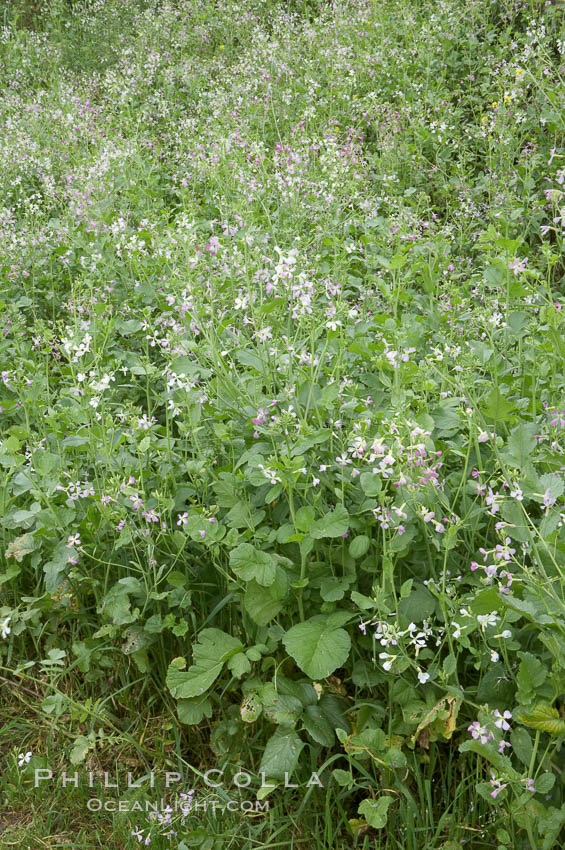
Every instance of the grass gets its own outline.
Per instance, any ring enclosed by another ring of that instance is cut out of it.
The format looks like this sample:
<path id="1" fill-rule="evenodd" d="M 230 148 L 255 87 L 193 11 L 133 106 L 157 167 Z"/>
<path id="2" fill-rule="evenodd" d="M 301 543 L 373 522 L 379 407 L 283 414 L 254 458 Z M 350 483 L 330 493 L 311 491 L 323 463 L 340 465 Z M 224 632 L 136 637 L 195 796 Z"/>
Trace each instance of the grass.
<path id="1" fill-rule="evenodd" d="M 315 2 L 159 0 L 9 0 L 0 13 L 0 312 L 0 517 L 0 847 L 138 847 L 216 850 L 284 847 L 437 850 L 480 848 L 547 850 L 562 845 L 565 814 L 562 747 L 565 725 L 564 335 L 565 269 L 564 13 L 562 4 L 483 0 Z M 144 806 L 162 799 L 181 808 L 152 818 Z M 209 770 L 225 771 L 220 790 L 204 781 Z M 61 780 L 77 771 L 78 786 Z M 142 787 L 128 787 L 128 771 Z"/>

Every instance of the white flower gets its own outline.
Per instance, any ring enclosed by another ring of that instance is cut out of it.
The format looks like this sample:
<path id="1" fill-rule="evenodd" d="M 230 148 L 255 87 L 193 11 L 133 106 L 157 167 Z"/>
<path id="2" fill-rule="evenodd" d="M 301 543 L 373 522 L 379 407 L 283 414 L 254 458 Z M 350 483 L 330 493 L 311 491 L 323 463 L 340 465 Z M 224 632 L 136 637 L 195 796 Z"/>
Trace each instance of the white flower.
<path id="1" fill-rule="evenodd" d="M 21 767 L 25 764 L 28 764 L 31 759 L 32 755 L 32 751 L 30 751 L 24 754 L 22 753 L 21 752 L 18 756 L 18 766 Z"/>
<path id="2" fill-rule="evenodd" d="M 481 626 L 483 630 L 490 625 L 495 625 L 499 618 L 496 611 L 490 613 L 482 615 L 477 615 L 477 620 Z"/>
<path id="3" fill-rule="evenodd" d="M 523 493 L 520 487 L 516 481 L 515 482 L 514 480 L 513 485 L 515 489 L 511 491 L 510 496 L 518 501 L 523 501 Z"/>
<path id="4" fill-rule="evenodd" d="M 396 660 L 396 656 L 388 654 L 383 652 L 379 654 L 379 658 L 383 661 L 383 669 L 386 671 L 390 671 L 395 660 Z"/>
<path id="5" fill-rule="evenodd" d="M 430 674 L 427 672 L 422 672 L 420 669 L 418 672 L 418 679 L 421 684 L 425 684 L 430 678 Z"/>
<path id="6" fill-rule="evenodd" d="M 0 637 L 3 639 L 7 638 L 11 631 L 11 629 L 8 624 L 9 624 L 11 618 L 8 616 L 2 621 L 0 621 Z"/>
<path id="7" fill-rule="evenodd" d="M 495 722 L 495 726 L 500 729 L 507 731 L 510 729 L 510 725 L 507 721 L 512 719 L 512 713 L 506 709 L 502 715 L 497 708 L 494 712 L 494 717 L 497 718 Z"/>

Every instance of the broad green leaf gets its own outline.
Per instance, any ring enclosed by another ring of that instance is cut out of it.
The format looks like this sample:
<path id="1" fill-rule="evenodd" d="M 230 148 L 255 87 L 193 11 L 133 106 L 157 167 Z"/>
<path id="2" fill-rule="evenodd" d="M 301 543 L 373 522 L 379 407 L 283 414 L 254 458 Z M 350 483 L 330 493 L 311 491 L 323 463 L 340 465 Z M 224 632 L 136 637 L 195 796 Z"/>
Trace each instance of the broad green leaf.
<path id="1" fill-rule="evenodd" d="M 225 662 L 233 655 L 243 648 L 241 641 L 218 629 L 210 628 L 200 632 L 197 643 L 194 648 L 194 664 L 186 671 L 179 669 L 179 659 L 173 660 L 169 666 L 166 680 L 167 686 L 173 696 L 178 699 L 185 699 L 201 696 L 213 683 L 219 675 Z"/>
<path id="2" fill-rule="evenodd" d="M 387 822 L 388 812 L 390 805 L 394 802 L 394 798 L 387 795 L 383 795 L 376 802 L 369 798 L 362 801 L 358 808 L 358 813 L 364 816 L 369 826 L 375 829 L 381 829 L 385 827 Z"/>
<path id="3" fill-rule="evenodd" d="M 32 552 L 38 547 L 38 543 L 32 533 L 25 533 L 10 542 L 5 552 L 5 558 L 13 558 L 19 563 L 21 563 L 24 557 Z"/>
<path id="4" fill-rule="evenodd" d="M 510 741 L 513 753 L 524 765 L 528 767 L 530 763 L 533 749 L 533 745 L 531 737 L 527 730 L 522 727 L 516 726 L 510 733 Z M 515 719 L 520 720 L 519 715 L 515 714 Z"/>
<path id="5" fill-rule="evenodd" d="M 259 770 L 269 779 L 284 779 L 286 774 L 290 777 L 296 767 L 299 757 L 304 745 L 295 731 L 282 726 L 274 733 L 265 746 Z"/>
<path id="6" fill-rule="evenodd" d="M 277 616 L 283 607 L 288 591 L 288 580 L 286 574 L 282 568 L 276 565 L 275 578 L 273 583 L 269 586 L 261 586 L 255 579 L 248 582 L 243 599 L 244 608 L 258 626 L 264 626 Z"/>
<path id="7" fill-rule="evenodd" d="M 539 428 L 535 423 L 522 423 L 512 429 L 506 448 L 501 451 L 502 458 L 509 464 L 518 468 L 522 468 L 529 458 L 537 443 L 535 436 L 538 432 Z"/>
<path id="8" fill-rule="evenodd" d="M 536 704 L 529 710 L 520 710 L 516 715 L 516 719 L 520 722 L 530 727 L 547 733 L 556 736 L 565 734 L 565 718 L 561 717 L 556 709 L 552 706 L 544 704 Z"/>
<path id="9" fill-rule="evenodd" d="M 310 705 L 305 708 L 302 718 L 302 721 L 306 730 L 315 741 L 323 746 L 328 747 L 332 746 L 335 740 L 335 734 L 332 726 L 319 705 Z"/>
<path id="10" fill-rule="evenodd" d="M 310 535 L 316 539 L 341 537 L 346 533 L 349 527 L 349 515 L 346 509 L 339 504 L 334 510 L 327 513 L 310 528 Z"/>
<path id="11" fill-rule="evenodd" d="M 503 505 L 502 512 L 502 517 L 509 525 L 504 529 L 506 534 L 514 540 L 521 542 L 529 541 L 530 537 L 530 531 L 521 504 L 513 499 L 506 499 Z"/>
<path id="12" fill-rule="evenodd" d="M 362 489 L 367 496 L 374 496 L 381 492 L 382 488 L 382 480 L 379 476 L 370 472 L 363 472 L 359 479 Z"/>
<path id="13" fill-rule="evenodd" d="M 484 417 L 491 421 L 506 421 L 511 418 L 511 414 L 514 409 L 512 403 L 508 402 L 497 387 L 493 387 L 482 406 Z"/>
<path id="14" fill-rule="evenodd" d="M 201 698 L 181 699 L 177 706 L 177 711 L 180 723 L 190 725 L 195 725 L 201 722 L 204 717 L 210 718 L 212 714 L 212 705 L 210 701 L 206 696 Z"/>
<path id="15" fill-rule="evenodd" d="M 315 522 L 315 514 L 314 509 L 311 505 L 300 507 L 298 510 L 295 517 L 295 526 L 297 531 L 308 532 Z"/>
<path id="16" fill-rule="evenodd" d="M 547 672 L 546 668 L 542 662 L 532 654 L 528 652 L 517 652 L 521 660 L 517 676 L 518 689 L 517 700 L 522 706 L 527 705 L 533 701 L 536 690 L 543 685 L 547 676 Z"/>
<path id="17" fill-rule="evenodd" d="M 294 659 L 300 668 L 312 679 L 326 678 L 335 670 L 343 665 L 348 657 L 351 645 L 351 640 L 347 632 L 337 625 L 337 620 L 323 615 L 318 615 L 291 628 L 284 636 L 283 643 L 287 651 Z"/>
<path id="18" fill-rule="evenodd" d="M 369 548 L 370 540 L 367 535 L 358 535 L 350 542 L 349 551 L 350 555 L 355 559 L 359 558 L 366 554 Z"/>
<path id="19" fill-rule="evenodd" d="M 548 473 L 540 477 L 541 493 L 542 497 L 549 490 L 549 496 L 553 499 L 557 499 L 562 496 L 565 488 L 565 483 L 562 477 L 556 473 Z"/>
<path id="20" fill-rule="evenodd" d="M 456 399 L 446 398 L 441 401 L 437 408 L 434 409 L 431 414 L 435 424 L 435 430 L 440 437 L 448 437 L 454 435 L 461 427 L 461 418 L 458 412 L 461 403 Z"/>
<path id="21" fill-rule="evenodd" d="M 343 578 L 330 576 L 326 578 L 322 579 L 320 586 L 320 594 L 323 600 L 327 602 L 338 601 L 343 598 L 351 583 L 348 577 Z"/>
<path id="22" fill-rule="evenodd" d="M 248 658 L 244 652 L 239 652 L 229 658 L 227 664 L 230 671 L 236 678 L 240 679 L 251 670 L 251 664 Z"/>
<path id="23" fill-rule="evenodd" d="M 230 552 L 230 566 L 236 574 L 245 581 L 250 581 L 254 579 L 259 584 L 266 587 L 272 585 L 275 580 L 276 573 L 274 560 L 270 554 L 257 549 L 248 543 L 242 543 Z"/>
<path id="24" fill-rule="evenodd" d="M 129 594 L 142 594 L 143 588 L 139 580 L 133 577 L 122 578 L 112 586 L 104 598 L 98 611 L 111 618 L 114 625 L 121 625 L 131 623 L 136 619 L 136 615 L 131 611 L 131 603 L 129 598 Z"/>
<path id="25" fill-rule="evenodd" d="M 424 585 L 419 584 L 415 584 L 410 594 L 398 603 L 398 614 L 402 621 L 408 624 L 411 622 L 417 623 L 430 617 L 436 609 L 436 599 L 427 589 Z"/>

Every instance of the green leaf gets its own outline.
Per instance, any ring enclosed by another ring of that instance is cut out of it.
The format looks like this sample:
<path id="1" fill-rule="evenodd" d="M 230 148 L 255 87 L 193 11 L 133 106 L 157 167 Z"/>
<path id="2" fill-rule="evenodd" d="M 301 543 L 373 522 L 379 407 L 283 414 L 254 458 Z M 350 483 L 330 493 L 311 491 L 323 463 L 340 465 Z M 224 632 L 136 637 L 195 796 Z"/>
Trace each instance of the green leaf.
<path id="1" fill-rule="evenodd" d="M 309 506 L 304 506 L 298 509 L 295 516 L 295 526 L 297 531 L 306 532 L 311 528 L 315 521 L 315 516 L 314 507 L 307 505 Z"/>
<path id="2" fill-rule="evenodd" d="M 375 829 L 381 829 L 385 827 L 387 822 L 388 812 L 390 805 L 394 802 L 394 798 L 387 795 L 383 795 L 376 802 L 369 798 L 362 801 L 358 808 L 358 813 L 364 816 L 369 826 Z"/>
<path id="3" fill-rule="evenodd" d="M 179 669 L 179 659 L 173 660 L 169 666 L 167 674 L 166 684 L 174 698 L 183 699 L 201 696 L 213 683 L 219 675 L 225 662 L 233 655 L 243 648 L 242 642 L 222 631 L 214 628 L 209 628 L 200 632 L 197 643 L 194 648 L 194 662 L 187 672 Z"/>
<path id="4" fill-rule="evenodd" d="M 350 554 L 355 560 L 365 555 L 369 548 L 370 540 L 368 536 L 364 535 L 358 535 L 350 542 L 349 551 Z"/>
<path id="5" fill-rule="evenodd" d="M 521 710 L 516 714 L 516 719 L 521 723 L 554 736 L 565 734 L 565 718 L 562 718 L 554 707 L 544 704 L 536 704 L 529 711 Z"/>
<path id="6" fill-rule="evenodd" d="M 277 691 L 273 683 L 267 683 L 261 690 L 260 694 L 264 713 L 267 718 L 278 725 L 285 726 L 294 726 L 299 716 L 302 714 L 303 706 L 300 700 L 291 694 L 285 694 Z"/>
<path id="7" fill-rule="evenodd" d="M 101 606 L 98 610 L 111 618 L 113 623 L 117 625 L 121 625 L 131 623 L 137 618 L 131 611 L 131 604 L 129 598 L 129 594 L 140 594 L 143 589 L 139 580 L 132 577 L 121 579 L 112 586 L 104 598 Z"/>
<path id="8" fill-rule="evenodd" d="M 365 689 L 374 687 L 378 683 L 383 681 L 383 672 L 371 662 L 363 659 L 357 661 L 354 665 L 352 673 L 352 681 L 357 687 Z"/>
<path id="9" fill-rule="evenodd" d="M 400 619 L 408 624 L 412 622 L 416 623 L 428 618 L 433 614 L 436 608 L 436 602 L 435 598 L 427 589 L 424 585 L 419 584 L 415 584 L 410 594 L 398 603 L 398 615 Z"/>
<path id="10" fill-rule="evenodd" d="M 274 560 L 270 554 L 257 549 L 248 543 L 242 543 L 230 552 L 230 565 L 232 569 L 239 577 L 245 581 L 250 581 L 254 579 L 259 584 L 266 587 L 274 584 L 276 572 Z"/>
<path id="11" fill-rule="evenodd" d="M 61 575 L 67 570 L 70 551 L 65 542 L 61 541 L 56 547 L 50 560 L 43 565 L 43 569 L 45 574 L 45 588 L 47 592 L 51 594 L 55 593 L 61 583 Z"/>
<path id="12" fill-rule="evenodd" d="M 335 735 L 333 727 L 325 716 L 320 706 L 316 705 L 310 705 L 305 708 L 302 718 L 302 721 L 306 730 L 315 741 L 325 747 L 331 747 L 335 740 Z"/>
<path id="13" fill-rule="evenodd" d="M 507 401 L 498 388 L 494 387 L 490 392 L 485 401 L 482 407 L 484 416 L 489 420 L 503 422 L 511 418 L 511 414 L 513 410 L 513 405 Z"/>
<path id="14" fill-rule="evenodd" d="M 514 540 L 521 542 L 525 542 L 530 540 L 530 533 L 524 513 L 520 503 L 512 499 L 506 499 L 503 505 L 502 512 L 502 518 L 510 525 L 504 529 L 506 534 Z"/>
<path id="15" fill-rule="evenodd" d="M 534 423 L 522 423 L 512 429 L 507 445 L 500 453 L 504 461 L 518 468 L 522 468 L 525 464 L 537 444 L 535 436 L 538 432 L 538 426 Z"/>
<path id="16" fill-rule="evenodd" d="M 294 659 L 300 668 L 312 679 L 320 679 L 325 678 L 344 664 L 350 652 L 351 640 L 347 632 L 343 629 L 338 627 L 336 617 L 318 615 L 291 628 L 284 636 L 283 643 L 287 651 Z"/>
<path id="17" fill-rule="evenodd" d="M 84 736 L 79 736 L 75 741 L 70 754 L 70 760 L 73 765 L 81 764 L 85 759 L 90 747 L 90 741 Z"/>
<path id="18" fill-rule="evenodd" d="M 339 504 L 334 510 L 327 513 L 310 528 L 310 535 L 315 539 L 342 537 L 346 533 L 349 527 L 349 515 L 346 509 Z"/>
<path id="19" fill-rule="evenodd" d="M 323 600 L 327 602 L 338 601 L 342 599 L 350 585 L 350 581 L 348 577 L 335 577 L 331 576 L 323 579 L 320 584 L 320 594 Z"/>
<path id="20" fill-rule="evenodd" d="M 240 679 L 251 670 L 251 664 L 247 656 L 243 652 L 239 652 L 231 657 L 227 662 L 229 670 L 236 678 Z"/>
<path id="21" fill-rule="evenodd" d="M 446 437 L 453 436 L 461 427 L 461 419 L 458 412 L 461 403 L 456 399 L 445 398 L 441 401 L 437 408 L 434 409 L 431 414 L 435 424 L 435 430 L 440 437 Z"/>
<path id="22" fill-rule="evenodd" d="M 264 626 L 276 617 L 283 607 L 288 591 L 288 579 L 286 573 L 280 566 L 276 565 L 274 582 L 268 587 L 262 586 L 255 580 L 250 581 L 247 585 L 243 600 L 244 608 L 258 626 Z"/>
<path id="23" fill-rule="evenodd" d="M 280 727 L 274 734 L 267 743 L 264 750 L 259 770 L 269 779 L 284 779 L 285 773 L 290 776 L 295 769 L 304 744 L 300 739 L 296 732 L 285 727 Z"/>
<path id="24" fill-rule="evenodd" d="M 522 705 L 527 705 L 533 701 L 536 690 L 542 686 L 547 676 L 547 670 L 540 660 L 530 653 L 526 652 L 517 652 L 521 660 L 517 676 L 518 689 L 517 696 L 517 701 Z"/>
<path id="25" fill-rule="evenodd" d="M 376 495 L 382 491 L 382 480 L 379 476 L 370 472 L 363 472 L 359 479 L 361 487 L 366 495 L 370 497 Z"/>
<path id="26" fill-rule="evenodd" d="M 39 546 L 32 533 L 25 533 L 10 542 L 5 552 L 5 558 L 13 558 L 19 563 L 21 563 L 24 557 L 32 552 Z"/>
<path id="27" fill-rule="evenodd" d="M 533 749 L 533 744 L 530 735 L 527 730 L 521 727 L 515 727 L 510 734 L 510 742 L 512 746 L 512 751 L 524 766 L 529 766 Z M 517 715 L 514 719 L 520 719 Z"/>
<path id="28" fill-rule="evenodd" d="M 190 725 L 195 725 L 201 722 L 204 717 L 210 718 L 212 714 L 212 705 L 210 701 L 207 697 L 200 697 L 202 698 L 184 699 L 180 700 L 177 706 L 177 711 L 180 723 Z"/>
<path id="29" fill-rule="evenodd" d="M 515 780 L 519 778 L 519 775 L 512 765 L 510 758 L 498 753 L 495 746 L 491 741 L 487 744 L 482 744 L 479 740 L 471 739 L 466 739 L 459 747 L 459 752 L 473 752 L 481 756 L 487 761 L 494 766 L 497 771 L 507 775 L 510 779 Z"/>
<path id="30" fill-rule="evenodd" d="M 551 498 L 556 499 L 562 496 L 565 488 L 565 483 L 562 477 L 556 473 L 548 473 L 540 477 L 541 493 L 542 497 L 548 489 Z"/>

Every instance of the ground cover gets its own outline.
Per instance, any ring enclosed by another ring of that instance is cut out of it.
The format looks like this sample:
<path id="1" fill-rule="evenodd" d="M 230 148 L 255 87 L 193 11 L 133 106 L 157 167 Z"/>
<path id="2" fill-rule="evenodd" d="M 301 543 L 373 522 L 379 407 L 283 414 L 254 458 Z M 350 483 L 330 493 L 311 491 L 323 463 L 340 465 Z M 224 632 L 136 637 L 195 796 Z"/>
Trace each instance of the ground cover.
<path id="1" fill-rule="evenodd" d="M 0 12 L 0 435 L 0 847 L 311 848 L 550 848 L 562 846 L 564 824 L 565 530 L 564 520 L 565 306 L 565 18 L 562 4 L 476 0 L 349 2 L 61 0 L 9 0 Z"/>

